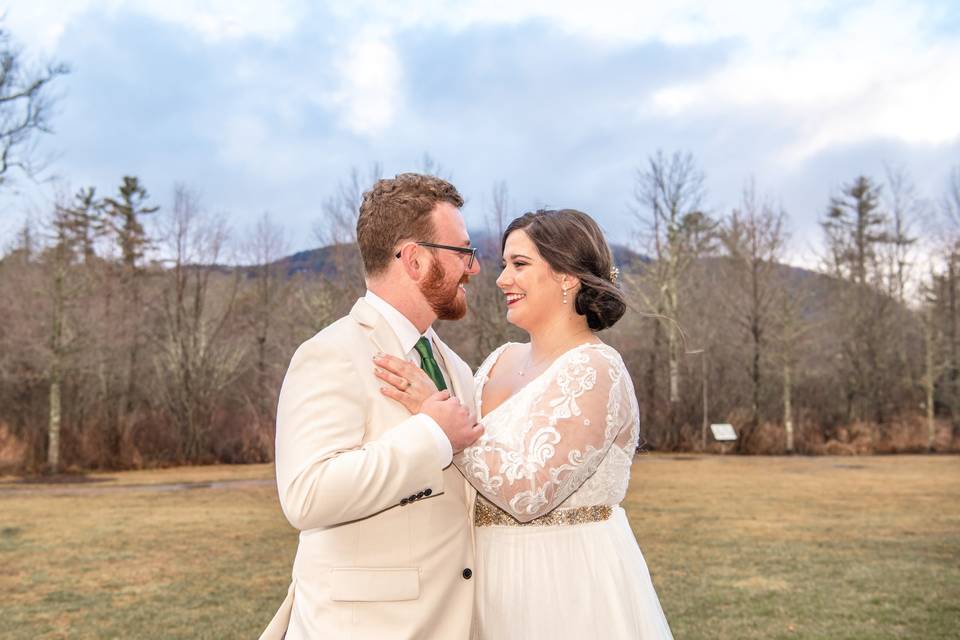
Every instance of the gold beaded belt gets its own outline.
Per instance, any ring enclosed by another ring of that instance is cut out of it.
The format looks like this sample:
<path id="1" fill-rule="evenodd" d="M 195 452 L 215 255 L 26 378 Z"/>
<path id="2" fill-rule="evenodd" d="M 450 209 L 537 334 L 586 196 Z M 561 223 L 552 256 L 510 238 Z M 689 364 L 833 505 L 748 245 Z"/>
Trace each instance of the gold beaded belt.
<path id="1" fill-rule="evenodd" d="M 613 509 L 610 505 L 589 506 L 567 509 L 557 509 L 545 515 L 527 522 L 520 522 L 506 512 L 478 497 L 475 506 L 475 526 L 479 527 L 490 526 L 541 526 L 572 525 L 605 521 L 611 517 Z"/>

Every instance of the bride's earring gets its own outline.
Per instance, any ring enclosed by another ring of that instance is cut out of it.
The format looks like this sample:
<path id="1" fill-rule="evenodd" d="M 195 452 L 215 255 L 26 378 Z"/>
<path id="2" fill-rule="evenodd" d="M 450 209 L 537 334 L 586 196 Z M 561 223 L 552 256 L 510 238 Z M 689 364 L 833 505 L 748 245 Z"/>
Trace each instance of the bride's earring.
<path id="1" fill-rule="evenodd" d="M 562 297 L 563 295 L 562 303 L 567 305 L 568 301 L 568 296 L 566 287 L 562 287 Z"/>

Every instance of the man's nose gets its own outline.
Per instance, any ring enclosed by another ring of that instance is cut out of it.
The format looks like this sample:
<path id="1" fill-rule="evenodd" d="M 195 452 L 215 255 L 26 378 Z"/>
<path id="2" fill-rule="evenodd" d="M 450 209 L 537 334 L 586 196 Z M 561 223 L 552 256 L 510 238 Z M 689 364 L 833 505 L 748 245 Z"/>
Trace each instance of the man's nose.
<path id="1" fill-rule="evenodd" d="M 481 268 L 479 256 L 475 256 L 472 264 L 466 269 L 466 273 L 470 275 L 474 275 L 480 272 Z"/>

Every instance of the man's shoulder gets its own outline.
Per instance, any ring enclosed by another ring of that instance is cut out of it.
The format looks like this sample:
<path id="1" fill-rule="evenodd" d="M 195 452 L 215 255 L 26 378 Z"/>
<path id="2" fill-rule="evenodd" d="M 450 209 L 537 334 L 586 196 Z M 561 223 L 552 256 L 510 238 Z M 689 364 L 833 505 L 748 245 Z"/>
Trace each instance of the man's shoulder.
<path id="1" fill-rule="evenodd" d="M 345 347 L 357 340 L 361 340 L 364 336 L 361 326 L 348 315 L 336 320 L 299 345 L 297 353 L 333 350 L 346 353 Z"/>

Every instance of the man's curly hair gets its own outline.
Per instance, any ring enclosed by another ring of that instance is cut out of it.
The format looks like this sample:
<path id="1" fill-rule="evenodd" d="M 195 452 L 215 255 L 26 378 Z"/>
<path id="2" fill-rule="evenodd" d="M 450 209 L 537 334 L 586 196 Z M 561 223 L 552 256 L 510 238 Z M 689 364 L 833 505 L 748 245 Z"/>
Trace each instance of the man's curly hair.
<path id="1" fill-rule="evenodd" d="M 430 213 L 439 202 L 447 202 L 459 208 L 463 206 L 463 198 L 452 184 L 438 177 L 413 173 L 402 173 L 391 179 L 379 179 L 370 190 L 364 192 L 357 222 L 357 239 L 367 277 L 376 276 L 388 268 L 402 241 L 432 241 L 435 231 Z"/>

